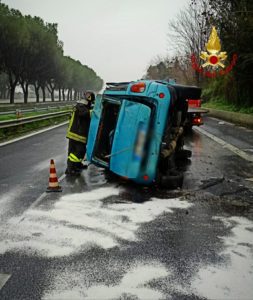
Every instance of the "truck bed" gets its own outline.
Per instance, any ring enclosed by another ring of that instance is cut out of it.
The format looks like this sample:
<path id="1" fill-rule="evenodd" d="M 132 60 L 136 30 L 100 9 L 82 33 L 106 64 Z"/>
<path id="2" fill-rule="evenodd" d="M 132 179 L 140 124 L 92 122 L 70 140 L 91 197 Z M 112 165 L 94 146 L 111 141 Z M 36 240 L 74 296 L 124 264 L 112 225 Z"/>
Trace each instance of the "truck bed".
<path id="1" fill-rule="evenodd" d="M 196 107 L 189 107 L 188 109 L 188 113 L 208 113 L 209 111 L 210 110 Z"/>

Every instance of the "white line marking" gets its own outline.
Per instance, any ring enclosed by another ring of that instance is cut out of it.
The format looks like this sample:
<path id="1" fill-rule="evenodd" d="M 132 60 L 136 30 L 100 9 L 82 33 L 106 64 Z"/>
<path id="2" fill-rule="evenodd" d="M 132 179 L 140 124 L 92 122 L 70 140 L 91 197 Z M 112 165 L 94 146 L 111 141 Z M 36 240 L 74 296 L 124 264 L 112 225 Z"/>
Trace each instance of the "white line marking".
<path id="1" fill-rule="evenodd" d="M 197 127 L 194 129 L 205 135 L 219 144 L 225 148 L 229 150 L 242 158 L 248 161 L 253 162 L 253 156 L 248 154 L 247 153 L 232 145 L 219 138 L 215 136 L 203 129 L 198 127 Z"/>
<path id="2" fill-rule="evenodd" d="M 29 208 L 27 210 L 33 209 L 38 204 L 46 197 L 47 194 L 48 193 L 44 192 L 34 201 L 36 202 L 33 202 Z"/>
<path id="3" fill-rule="evenodd" d="M 0 273 L 0 291 L 2 288 L 6 283 L 11 276 L 11 274 L 6 274 Z"/>
<path id="4" fill-rule="evenodd" d="M 34 208 L 35 207 L 40 204 L 41 201 L 46 197 L 48 193 L 46 192 L 44 192 L 35 200 L 36 201 L 32 203 L 27 209 L 22 216 L 19 222 L 24 221 L 22 220 L 26 217 L 24 216 L 27 211 Z M 59 184 L 66 176 L 64 173 L 58 180 Z"/>
<path id="5" fill-rule="evenodd" d="M 60 182 L 67 176 L 64 174 L 57 180 Z"/>
<path id="6" fill-rule="evenodd" d="M 0 147 L 16 142 L 33 136 L 36 135 L 40 134 L 47 131 L 51 130 L 64 125 L 70 122 L 68 121 L 65 122 L 60 124 L 47 128 L 31 133 L 18 138 L 16 138 L 12 140 L 6 142 L 0 143 Z"/>
<path id="7" fill-rule="evenodd" d="M 230 122 L 226 121 L 225 121 L 221 119 L 214 117 L 209 116 L 208 118 L 209 118 L 215 121 L 219 122 L 223 122 L 224 125 L 230 125 L 234 126 L 236 125 Z"/>
<path id="8" fill-rule="evenodd" d="M 36 200 L 36 201 L 31 204 L 31 206 L 26 210 L 32 209 L 36 206 L 45 198 L 48 193 L 46 192 L 42 193 Z M 58 180 L 59 184 L 66 176 L 64 173 Z"/>

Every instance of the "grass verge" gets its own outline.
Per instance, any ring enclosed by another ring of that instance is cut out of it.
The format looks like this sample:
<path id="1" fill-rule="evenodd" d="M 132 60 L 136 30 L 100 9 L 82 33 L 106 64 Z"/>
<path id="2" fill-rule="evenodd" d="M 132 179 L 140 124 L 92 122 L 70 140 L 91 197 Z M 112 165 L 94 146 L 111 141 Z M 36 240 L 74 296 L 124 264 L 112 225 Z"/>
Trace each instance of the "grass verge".
<path id="1" fill-rule="evenodd" d="M 243 113 L 248 114 L 253 114 L 253 107 L 242 107 L 240 108 L 235 106 L 231 104 L 228 104 L 222 101 L 212 101 L 201 104 L 203 105 L 201 106 L 205 108 L 210 108 L 219 110 L 235 112 Z"/>
<path id="2" fill-rule="evenodd" d="M 5 128 L 0 129 L 0 142 L 8 141 L 8 140 L 22 136 L 30 132 L 36 131 L 38 129 L 56 125 L 64 122 L 65 121 L 69 120 L 69 117 L 70 116 L 67 115 L 63 116 L 55 117 L 51 119 L 43 120 L 18 126 Z"/>
<path id="3" fill-rule="evenodd" d="M 72 111 L 68 108 L 59 108 L 61 109 L 56 109 L 41 111 L 37 111 L 32 112 L 22 113 L 22 117 L 29 117 L 33 116 L 44 115 L 50 113 L 57 112 Z M 0 115 L 0 121 L 4 121 L 17 119 L 16 115 L 14 114 L 10 114 L 8 115 Z"/>

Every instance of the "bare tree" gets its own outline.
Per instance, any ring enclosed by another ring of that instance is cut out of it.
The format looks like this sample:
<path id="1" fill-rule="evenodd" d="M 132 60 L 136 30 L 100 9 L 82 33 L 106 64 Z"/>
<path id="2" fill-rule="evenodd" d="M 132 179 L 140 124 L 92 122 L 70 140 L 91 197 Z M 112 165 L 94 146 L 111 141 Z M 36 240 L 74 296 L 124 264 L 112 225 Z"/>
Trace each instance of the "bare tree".
<path id="1" fill-rule="evenodd" d="M 182 84 L 195 84 L 194 77 L 194 70 L 192 69 L 190 60 L 184 56 L 181 57 L 177 56 L 168 56 L 166 57 L 158 57 L 154 58 L 148 67 L 144 78 L 148 79 L 161 80 L 175 79 L 177 83 L 178 82 Z"/>
<path id="2" fill-rule="evenodd" d="M 199 56 L 200 52 L 204 50 L 206 41 L 209 33 L 210 32 L 206 30 L 211 26 L 208 25 L 209 21 L 209 16 L 206 15 L 208 10 L 208 0 L 198 0 L 193 3 L 189 4 L 184 10 L 181 10 L 174 20 L 169 21 L 169 31 L 168 35 L 169 41 L 169 49 L 176 53 L 176 56 L 184 59 L 181 60 L 187 62 L 190 58 L 193 53 L 196 57 L 198 62 L 200 63 L 200 59 Z M 195 71 L 195 79 L 197 84 L 201 83 L 199 73 Z"/>

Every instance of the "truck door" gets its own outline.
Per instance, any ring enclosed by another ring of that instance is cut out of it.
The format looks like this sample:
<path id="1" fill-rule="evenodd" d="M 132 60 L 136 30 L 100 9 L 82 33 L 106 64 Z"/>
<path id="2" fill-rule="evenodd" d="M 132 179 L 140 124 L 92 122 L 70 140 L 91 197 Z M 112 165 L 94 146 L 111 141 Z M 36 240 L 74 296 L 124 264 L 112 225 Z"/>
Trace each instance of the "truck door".
<path id="1" fill-rule="evenodd" d="M 92 156 L 93 150 L 96 140 L 97 133 L 99 125 L 101 112 L 101 99 L 102 99 L 101 95 L 97 95 L 94 107 L 92 112 L 91 113 L 91 121 L 88 135 L 87 148 L 87 160 L 90 161 L 92 160 Z"/>
<path id="2" fill-rule="evenodd" d="M 142 159 L 144 155 L 145 147 L 148 133 L 149 125 L 150 121 L 151 111 L 150 107 L 140 103 L 132 102 L 134 101 L 123 100 L 121 106 L 117 124 L 114 134 L 113 141 L 110 158 L 110 170 L 118 175 L 130 178 L 136 178 L 138 175 L 140 170 Z"/>

